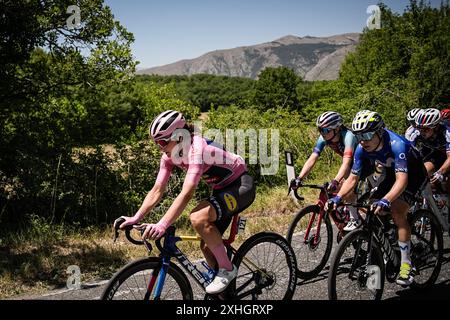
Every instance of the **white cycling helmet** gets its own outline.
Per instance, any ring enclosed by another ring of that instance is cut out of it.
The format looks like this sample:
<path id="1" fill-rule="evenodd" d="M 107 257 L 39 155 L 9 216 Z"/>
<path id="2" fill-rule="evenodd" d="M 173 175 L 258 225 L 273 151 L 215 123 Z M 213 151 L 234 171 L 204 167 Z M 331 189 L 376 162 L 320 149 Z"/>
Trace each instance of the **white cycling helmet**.
<path id="1" fill-rule="evenodd" d="M 420 108 L 414 108 L 408 112 L 407 115 L 407 121 L 411 123 L 415 123 L 415 119 L 419 113 L 421 113 L 423 110 Z"/>
<path id="2" fill-rule="evenodd" d="M 325 128 L 334 129 L 339 127 L 342 126 L 343 122 L 342 116 L 338 113 L 333 111 L 328 111 L 323 113 L 317 118 L 316 123 L 317 127 L 320 128 Z"/>
<path id="3" fill-rule="evenodd" d="M 441 119 L 441 112 L 437 109 L 433 108 L 430 108 L 423 110 L 423 112 L 419 113 L 415 119 L 415 123 L 418 128 L 433 128 L 437 126 L 440 123 Z"/>
<path id="4" fill-rule="evenodd" d="M 368 110 L 362 110 L 356 114 L 352 122 L 352 132 L 356 134 L 356 133 L 377 132 L 381 131 L 385 126 L 384 122 L 381 116 L 376 112 Z"/>
<path id="5" fill-rule="evenodd" d="M 155 118 L 150 126 L 149 133 L 153 140 L 155 141 L 160 139 L 169 138 L 176 129 L 182 128 L 185 126 L 186 122 L 182 113 L 173 110 L 169 110 L 160 114 Z"/>

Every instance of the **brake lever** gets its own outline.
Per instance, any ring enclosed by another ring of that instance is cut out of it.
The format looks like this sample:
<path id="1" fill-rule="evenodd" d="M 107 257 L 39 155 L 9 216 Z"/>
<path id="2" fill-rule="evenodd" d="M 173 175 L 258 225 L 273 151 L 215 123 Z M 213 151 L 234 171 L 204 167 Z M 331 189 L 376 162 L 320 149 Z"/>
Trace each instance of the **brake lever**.
<path id="1" fill-rule="evenodd" d="M 119 218 L 118 220 L 117 218 L 113 225 L 114 231 L 113 242 L 114 244 L 119 236 L 119 227 L 122 223 L 126 221 L 124 218 Z"/>

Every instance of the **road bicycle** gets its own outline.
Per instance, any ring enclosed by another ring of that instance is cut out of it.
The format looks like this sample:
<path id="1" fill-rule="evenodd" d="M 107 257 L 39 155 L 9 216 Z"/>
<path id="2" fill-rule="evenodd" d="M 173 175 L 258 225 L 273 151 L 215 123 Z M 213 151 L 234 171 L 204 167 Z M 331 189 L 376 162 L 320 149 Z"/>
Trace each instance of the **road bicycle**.
<path id="1" fill-rule="evenodd" d="M 311 279 L 317 276 L 324 268 L 330 256 L 333 244 L 333 227 L 331 223 L 330 216 L 337 228 L 337 242 L 340 242 L 343 237 L 346 233 L 343 229 L 351 217 L 346 207 L 343 207 L 339 210 L 334 210 L 329 213 L 324 210 L 324 205 L 334 194 L 327 192 L 328 182 L 322 185 L 306 184 L 301 185 L 300 188 L 309 188 L 321 190 L 316 204 L 306 206 L 299 211 L 294 217 L 289 227 L 286 238 L 291 245 L 295 253 L 298 261 L 302 262 L 298 264 L 297 273 L 298 277 L 305 280 Z M 298 190 L 293 190 L 295 197 L 299 200 L 304 200 L 304 198 L 298 195 Z"/>
<path id="2" fill-rule="evenodd" d="M 239 215 L 235 215 L 232 220 L 229 238 L 223 240 L 232 263 L 239 269 L 236 279 L 232 281 L 224 292 L 217 295 L 209 295 L 205 293 L 204 299 L 213 300 L 220 300 L 224 299 L 237 300 L 243 299 L 286 300 L 292 299 L 296 288 L 296 257 L 290 245 L 281 235 L 271 232 L 260 232 L 250 237 L 236 250 L 232 245 L 235 239 L 239 225 Z M 125 266 L 114 275 L 106 286 L 102 295 L 102 299 L 109 300 L 164 300 L 168 299 L 183 300 L 190 300 L 194 298 L 192 287 L 186 275 L 181 268 L 185 270 L 203 290 L 213 279 L 213 274 L 200 271 L 177 246 L 178 241 L 201 241 L 200 236 L 176 236 L 176 227 L 170 226 L 163 237 L 154 242 L 160 252 L 159 256 L 147 257 L 130 263 Z M 128 226 L 125 230 L 126 237 L 132 243 L 138 245 L 145 245 L 150 255 L 153 246 L 146 240 L 137 240 L 131 236 L 131 230 L 139 228 L 139 226 Z M 118 233 L 117 228 L 115 232 L 117 237 Z M 177 261 L 178 265 L 173 261 Z"/>
<path id="3" fill-rule="evenodd" d="M 362 227 L 351 232 L 341 241 L 332 258 L 328 278 L 328 291 L 329 299 L 334 300 L 350 299 L 379 300 L 382 296 L 386 279 L 390 282 L 395 282 L 400 268 L 400 252 L 397 239 L 397 229 L 390 218 L 375 215 L 368 199 L 364 203 L 344 204 L 365 210 L 366 214 L 362 222 Z M 408 220 L 411 227 L 411 262 L 416 269 L 416 273 L 411 289 L 426 289 L 434 284 L 439 274 L 443 259 L 443 237 L 442 230 L 433 212 L 427 209 L 419 208 L 409 213 Z"/>

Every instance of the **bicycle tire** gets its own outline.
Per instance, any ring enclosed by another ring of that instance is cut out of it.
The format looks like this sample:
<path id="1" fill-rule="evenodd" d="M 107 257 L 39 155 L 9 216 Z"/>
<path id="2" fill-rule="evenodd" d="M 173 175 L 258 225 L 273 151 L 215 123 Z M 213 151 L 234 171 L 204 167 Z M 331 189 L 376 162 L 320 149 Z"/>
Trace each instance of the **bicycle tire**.
<path id="1" fill-rule="evenodd" d="M 238 267 L 238 274 L 236 279 L 231 283 L 229 292 L 233 293 L 235 299 L 240 299 L 238 297 L 246 293 L 236 292 L 243 282 L 247 281 L 250 273 L 252 276 L 253 287 L 245 286 L 244 289 L 248 289 L 248 292 L 257 287 L 258 283 L 264 278 L 253 281 L 256 275 L 266 274 L 271 276 L 269 281 L 273 281 L 272 286 L 263 288 L 256 294 L 251 295 L 253 299 L 259 299 L 260 295 L 265 300 L 291 300 L 295 292 L 297 279 L 296 274 L 296 259 L 295 254 L 286 239 L 277 233 L 269 232 L 260 232 L 247 239 L 239 248 L 233 258 L 233 264 Z M 282 262 L 277 261 L 278 265 L 273 265 L 276 258 Z M 277 284 L 281 284 L 281 288 L 274 289 Z M 256 268 L 249 266 L 251 265 L 248 261 L 256 265 Z M 286 266 L 282 267 L 279 265 L 285 261 Z M 262 269 L 264 273 L 257 272 Z M 259 262 L 262 257 L 263 263 Z M 267 257 L 262 255 L 268 253 Z M 273 263 L 270 266 L 269 262 Z M 252 270 L 257 268 L 259 270 Z M 274 269 L 269 268 L 274 267 Z"/>
<path id="2" fill-rule="evenodd" d="M 328 279 L 328 295 L 330 300 L 339 300 L 337 292 L 338 287 L 337 283 L 337 276 L 343 274 L 345 270 L 340 262 L 342 257 L 348 248 L 356 249 L 354 248 L 358 246 L 358 240 L 363 240 L 367 242 L 370 236 L 369 232 L 365 230 L 354 230 L 343 238 L 332 258 Z M 375 300 L 380 300 L 383 294 L 385 279 L 385 272 L 383 256 L 381 251 L 375 241 L 372 239 L 372 265 L 377 265 L 380 271 L 379 278 L 380 289 L 374 289 L 375 293 L 372 298 Z M 342 291 L 347 294 L 357 294 L 359 288 L 364 290 L 359 278 L 353 280 L 352 288 L 347 288 Z M 360 261 L 362 267 L 365 264 L 367 256 L 367 250 L 364 256 L 364 249 L 362 249 L 363 255 L 360 256 Z M 352 260 L 352 264 L 357 253 L 356 250 L 354 254 L 349 256 Z M 354 296 L 348 298 L 354 300 L 356 300 Z M 345 275 L 348 280 L 351 280 L 349 276 Z M 363 299 L 367 301 L 371 299 Z M 341 291 L 340 285 L 339 286 L 339 290 Z M 364 288 L 368 291 L 367 287 Z"/>
<path id="3" fill-rule="evenodd" d="M 161 269 L 161 259 L 156 257 L 150 257 L 134 261 L 128 264 L 118 271 L 110 280 L 102 293 L 101 300 L 112 300 L 116 298 L 122 298 L 125 291 L 120 295 L 118 293 L 120 288 L 129 280 L 137 285 L 137 288 L 132 288 L 127 284 L 126 290 L 133 293 L 133 297 L 135 300 L 143 300 L 144 298 L 147 287 L 146 275 L 144 273 L 139 277 L 144 281 L 139 281 L 135 279 L 132 281 L 129 279 L 141 272 L 156 270 Z M 166 276 L 163 292 L 161 296 L 165 298 L 164 291 L 167 287 L 167 282 L 169 279 L 174 281 L 178 287 L 180 296 L 174 300 L 193 300 L 193 293 L 192 288 L 184 272 L 176 265 L 171 261 L 169 265 L 168 273 Z M 139 294 L 135 295 L 136 290 L 138 290 Z M 141 283 L 143 288 L 141 289 Z M 141 297 L 141 299 L 136 298 Z"/>
<path id="4" fill-rule="evenodd" d="M 425 276 L 423 284 L 418 282 L 420 273 L 420 270 L 418 270 L 419 274 L 416 275 L 414 281 L 411 285 L 411 288 L 421 290 L 430 288 L 436 281 L 439 275 L 443 261 L 443 235 L 442 230 L 433 213 L 429 210 L 423 209 L 419 209 L 411 214 L 408 219 L 408 221 L 411 227 L 411 257 L 413 266 L 419 269 L 422 264 L 420 253 L 415 251 L 423 250 L 423 247 L 419 249 L 419 244 L 424 243 L 424 241 L 419 242 L 421 235 L 414 231 L 415 223 L 424 218 L 429 220 L 431 229 L 430 232 L 430 243 L 436 242 L 436 248 L 434 248 L 436 252 L 436 258 L 433 270 L 432 270 L 428 279 Z M 415 236 L 418 240 L 414 240 Z M 423 269 L 421 273 L 424 274 Z"/>
<path id="5" fill-rule="evenodd" d="M 324 215 L 325 218 L 322 220 L 321 233 L 327 235 L 326 246 L 323 254 L 317 251 L 323 239 L 321 239 L 319 245 L 314 248 L 310 246 L 310 243 L 304 243 L 302 236 L 296 239 L 294 238 L 299 222 L 301 225 L 301 220 L 310 214 L 316 214 L 315 223 L 317 223 L 317 216 L 320 211 L 320 207 L 317 205 L 311 205 L 304 208 L 298 212 L 292 221 L 289 227 L 286 239 L 292 247 L 296 255 L 297 260 L 303 262 L 297 266 L 297 277 L 306 280 L 317 277 L 323 269 L 328 261 L 330 256 L 333 244 L 333 230 L 329 215 Z M 313 254 L 314 259 L 320 262 L 316 264 L 311 264 L 313 259 L 309 259 L 309 253 L 319 253 L 317 254 Z M 318 227 L 312 226 L 311 231 Z M 324 226 L 326 228 L 325 233 L 322 231 Z M 320 254 L 322 257 L 317 258 Z M 307 266 L 311 266 L 308 269 Z"/>

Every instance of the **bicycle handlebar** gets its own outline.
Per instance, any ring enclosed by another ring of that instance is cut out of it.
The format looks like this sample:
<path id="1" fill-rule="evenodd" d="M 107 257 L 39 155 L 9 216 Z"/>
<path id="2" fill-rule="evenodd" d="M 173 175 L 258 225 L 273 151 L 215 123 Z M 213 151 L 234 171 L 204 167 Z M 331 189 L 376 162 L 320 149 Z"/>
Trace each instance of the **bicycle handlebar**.
<path id="1" fill-rule="evenodd" d="M 134 239 L 131 235 L 131 230 L 135 229 L 137 227 L 134 225 L 129 225 L 124 228 L 126 238 L 132 243 L 136 245 L 143 245 L 144 243 L 144 241 Z M 124 218 L 120 218 L 115 221 L 114 226 L 115 233 L 114 234 L 114 241 L 117 239 L 118 235 L 119 227 L 125 220 Z M 141 235 L 142 233 L 144 231 L 141 231 Z"/>
<path id="2" fill-rule="evenodd" d="M 289 185 L 288 196 L 290 192 L 293 191 L 294 195 L 297 200 L 302 201 L 304 200 L 304 197 L 298 195 L 298 189 L 301 187 L 303 187 L 315 189 L 319 189 L 319 190 L 327 192 L 326 188 L 327 190 L 328 183 L 326 183 L 322 185 L 308 184 L 303 184 L 296 189 L 294 189 L 290 186 Z"/>

